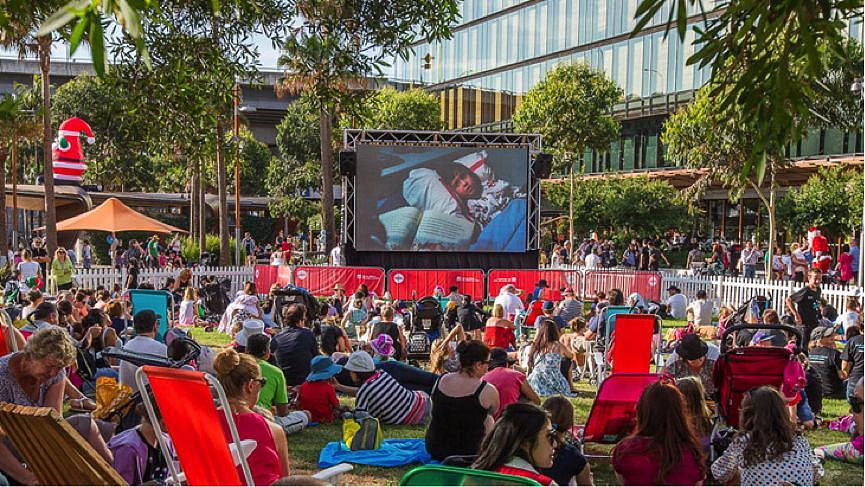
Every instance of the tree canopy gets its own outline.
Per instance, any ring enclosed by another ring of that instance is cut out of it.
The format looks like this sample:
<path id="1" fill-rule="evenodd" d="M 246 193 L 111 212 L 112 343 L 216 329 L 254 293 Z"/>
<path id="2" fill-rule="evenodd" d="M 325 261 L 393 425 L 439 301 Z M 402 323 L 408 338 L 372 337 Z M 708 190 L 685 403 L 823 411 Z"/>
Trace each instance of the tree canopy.
<path id="1" fill-rule="evenodd" d="M 654 237 L 672 229 L 689 230 L 693 224 L 694 216 L 693 211 L 675 188 L 665 181 L 643 177 L 618 177 L 612 175 L 604 178 L 576 179 L 574 190 L 574 233 L 586 235 L 594 231 L 607 232 L 622 241 L 634 238 Z M 557 182 L 545 181 L 542 185 L 543 194 L 555 205 L 561 208 L 567 208 L 570 191 L 566 180 Z"/>
<path id="2" fill-rule="evenodd" d="M 404 91 L 398 91 L 389 87 L 371 92 L 368 98 L 359 109 L 350 114 L 343 114 L 343 120 L 341 124 L 345 127 L 355 126 L 359 128 L 399 130 L 440 130 L 442 126 L 439 101 L 435 96 L 423 90 L 417 88 Z"/>
<path id="3" fill-rule="evenodd" d="M 863 175 L 861 170 L 839 166 L 822 169 L 800 187 L 790 188 L 779 202 L 778 209 L 779 218 L 783 223 L 783 227 L 795 235 L 805 234 L 810 226 L 815 225 L 830 239 L 845 237 L 861 227 L 862 223 L 863 191 Z"/>
<path id="4" fill-rule="evenodd" d="M 619 137 L 620 125 L 612 116 L 613 105 L 623 96 L 622 90 L 602 72 L 582 63 L 572 64 L 560 64 L 528 92 L 513 116 L 516 132 L 540 133 L 543 137 L 544 149 L 555 156 L 554 170 L 561 173 L 567 173 L 567 167 L 587 149 L 602 151 L 608 150 L 611 142 Z"/>
<path id="5" fill-rule="evenodd" d="M 711 66 L 712 83 L 706 96 L 713 98 L 713 109 L 723 115 L 729 112 L 744 125 L 743 129 L 751 134 L 745 163 L 739 166 L 742 178 L 753 177 L 759 185 L 767 171 L 765 167 L 770 160 L 766 153 L 780 153 L 788 142 L 798 142 L 810 127 L 814 98 L 831 96 L 832 86 L 824 83 L 837 63 L 843 64 L 848 54 L 848 23 L 853 17 L 861 16 L 862 0 L 793 0 L 782 2 L 767 0 L 732 0 L 720 3 L 701 0 L 641 0 L 636 12 L 637 23 L 632 35 L 636 34 L 651 24 L 658 15 L 667 16 L 666 31 L 674 29 L 684 41 L 690 15 L 701 15 L 694 42 L 695 52 L 687 61 L 688 65 Z M 860 77 L 862 64 L 860 60 L 857 69 Z"/>

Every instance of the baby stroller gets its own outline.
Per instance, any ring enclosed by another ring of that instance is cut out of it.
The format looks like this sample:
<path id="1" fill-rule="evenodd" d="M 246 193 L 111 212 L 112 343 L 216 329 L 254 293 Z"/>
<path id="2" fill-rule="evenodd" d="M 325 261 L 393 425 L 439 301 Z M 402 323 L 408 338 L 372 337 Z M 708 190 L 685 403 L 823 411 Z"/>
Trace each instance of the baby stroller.
<path id="1" fill-rule="evenodd" d="M 411 321 L 411 330 L 407 343 L 407 356 L 409 360 L 430 360 L 431 342 L 441 336 L 441 330 L 444 319 L 444 314 L 438 300 L 430 296 L 422 298 L 415 303 L 414 308 L 414 312 Z"/>
<path id="2" fill-rule="evenodd" d="M 132 352 L 119 347 L 108 347 L 101 352 L 103 357 L 126 361 L 138 367 L 146 365 L 171 368 L 180 368 L 198 359 L 202 352 L 202 347 L 194 340 L 185 334 L 180 334 L 173 340 L 185 342 L 190 350 L 179 360 L 173 360 L 164 356 L 153 354 Z M 102 419 L 117 424 L 115 434 L 139 425 L 140 417 L 135 411 L 135 406 L 142 402 L 141 392 L 138 391 L 129 396 L 127 400 L 121 402 L 105 414 Z"/>
<path id="3" fill-rule="evenodd" d="M 751 330 L 781 330 L 796 337 L 796 345 L 800 348 L 804 345 L 802 332 L 795 326 L 752 323 L 728 326 L 721 337 L 720 354 L 713 367 L 713 381 L 716 387 L 715 399 L 717 416 L 712 436 L 712 447 L 713 458 L 721 455 L 728 445 L 734 431 L 739 425 L 739 415 L 742 398 L 751 390 L 757 387 L 769 385 L 777 388 L 788 395 L 795 390 L 795 386 L 804 384 L 793 381 L 804 381 L 804 373 L 800 380 L 794 371 L 801 369 L 795 353 L 787 347 L 759 347 L 751 346 L 731 347 L 732 335 L 738 331 Z M 730 428 L 721 429 L 721 421 Z"/>
<path id="4" fill-rule="evenodd" d="M 200 292 L 206 320 L 210 322 L 219 322 L 227 307 L 231 301 L 228 295 L 231 288 L 231 283 L 230 279 L 225 279 L 219 282 L 212 282 L 204 285 Z"/>
<path id="5" fill-rule="evenodd" d="M 724 323 L 719 323 L 719 333 L 724 336 L 726 328 L 733 326 L 755 324 L 759 325 L 763 324 L 763 313 L 768 309 L 772 308 L 772 303 L 771 296 L 755 295 L 746 301 L 738 308 L 734 312 Z"/>
<path id="6" fill-rule="evenodd" d="M 306 308 L 306 314 L 305 321 L 310 324 L 314 323 L 318 318 L 319 303 L 311 293 L 305 289 L 291 285 L 286 285 L 283 289 L 273 291 L 273 321 L 280 327 L 284 326 L 282 318 L 282 309 L 293 304 L 303 304 Z"/>

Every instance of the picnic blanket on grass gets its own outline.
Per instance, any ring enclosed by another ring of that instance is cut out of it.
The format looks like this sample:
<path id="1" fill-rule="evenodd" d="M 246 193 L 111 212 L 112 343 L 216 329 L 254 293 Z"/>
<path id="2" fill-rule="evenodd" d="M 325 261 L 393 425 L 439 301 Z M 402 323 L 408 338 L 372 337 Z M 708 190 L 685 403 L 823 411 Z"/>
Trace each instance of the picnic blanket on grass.
<path id="1" fill-rule="evenodd" d="M 379 450 L 360 450 L 352 451 L 341 441 L 328 443 L 320 452 L 319 463 L 319 468 L 328 468 L 343 462 L 349 463 L 383 467 L 393 467 L 416 463 L 426 464 L 431 462 L 431 458 L 425 448 L 425 439 L 384 439 Z"/>

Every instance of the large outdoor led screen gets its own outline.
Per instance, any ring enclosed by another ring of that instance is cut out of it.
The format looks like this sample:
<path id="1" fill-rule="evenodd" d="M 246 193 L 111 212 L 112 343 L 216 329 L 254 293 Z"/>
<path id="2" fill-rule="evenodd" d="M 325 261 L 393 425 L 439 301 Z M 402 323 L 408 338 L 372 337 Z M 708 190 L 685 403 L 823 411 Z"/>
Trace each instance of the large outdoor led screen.
<path id="1" fill-rule="evenodd" d="M 528 149 L 426 147 L 420 146 L 384 146 L 358 145 L 357 150 L 357 174 L 355 190 L 355 248 L 360 251 L 448 251 L 471 252 L 522 252 L 526 250 L 527 216 Z"/>

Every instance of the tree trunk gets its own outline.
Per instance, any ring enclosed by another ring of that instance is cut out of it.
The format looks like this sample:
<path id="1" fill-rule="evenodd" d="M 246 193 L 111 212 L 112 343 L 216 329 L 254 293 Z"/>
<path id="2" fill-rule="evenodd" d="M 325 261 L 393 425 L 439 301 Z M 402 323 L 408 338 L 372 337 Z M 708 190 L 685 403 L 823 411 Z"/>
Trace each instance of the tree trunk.
<path id="1" fill-rule="evenodd" d="M 13 251 L 17 250 L 18 240 L 18 222 L 17 187 L 17 145 L 18 143 L 17 136 L 12 138 L 11 145 L 11 176 L 10 176 L 12 187 L 12 237 Z"/>
<path id="2" fill-rule="evenodd" d="M 574 174 L 573 161 L 570 161 L 570 167 L 569 182 L 570 186 L 569 209 L 569 239 L 572 250 L 575 244 L 574 239 L 574 229 L 573 225 L 574 213 L 573 214 L 574 206 L 573 200 L 574 198 Z M 570 256 L 567 257 L 570 259 Z"/>
<path id="3" fill-rule="evenodd" d="M 199 158 L 198 165 L 198 189 L 199 191 L 196 197 L 198 198 L 198 239 L 200 252 L 204 252 L 206 249 L 206 233 L 207 229 L 206 225 L 207 221 L 208 207 L 205 199 L 207 188 L 203 175 L 204 173 L 204 160 Z"/>
<path id="4" fill-rule="evenodd" d="M 766 271 L 766 279 L 767 283 L 771 282 L 772 278 L 774 258 L 775 253 L 774 251 L 776 235 L 775 234 L 776 223 L 775 218 L 776 194 L 775 175 L 773 170 L 770 176 L 770 192 L 768 210 L 769 222 L 768 251 L 770 255 Z"/>
<path id="5" fill-rule="evenodd" d="M 229 240 L 227 197 L 225 156 L 222 147 L 225 135 L 223 123 L 221 118 L 217 118 L 216 127 L 216 166 L 217 178 L 219 214 L 219 235 L 220 239 L 219 266 L 229 266 L 231 260 Z"/>
<path id="6" fill-rule="evenodd" d="M 333 151 L 331 141 L 331 115 L 326 107 L 323 103 L 320 109 L 320 133 L 321 167 L 322 186 L 321 191 L 321 208 L 322 224 L 326 234 L 326 242 L 325 255 L 329 255 L 329 253 L 336 243 L 336 237 L 334 211 L 334 206 L 333 183 L 334 179 L 333 170 Z"/>
<path id="7" fill-rule="evenodd" d="M 5 164 L 8 154 L 8 150 L 6 144 L 0 141 L 0 181 L 4 191 L 3 197 L 0 200 L 0 227 L 3 231 L 3 233 L 0 237 L 0 261 L 6 260 L 8 255 L 7 237 L 6 230 L 7 224 L 5 198 L 5 191 L 6 177 Z M 11 270 L 13 264 L 12 262 L 7 262 Z"/>
<path id="8" fill-rule="evenodd" d="M 38 50 L 41 75 L 43 131 L 44 186 L 45 216 L 45 246 L 48 256 L 52 255 L 57 246 L 56 219 L 56 209 L 54 191 L 52 155 L 52 139 L 50 76 L 50 56 L 52 41 L 50 36 L 38 37 Z"/>
<path id="9" fill-rule="evenodd" d="M 189 237 L 194 240 L 197 233 L 198 228 L 196 216 L 197 215 L 198 197 L 198 166 L 197 161 L 189 165 L 191 176 L 190 181 L 190 190 L 189 194 L 190 202 L 189 225 Z"/>

